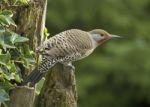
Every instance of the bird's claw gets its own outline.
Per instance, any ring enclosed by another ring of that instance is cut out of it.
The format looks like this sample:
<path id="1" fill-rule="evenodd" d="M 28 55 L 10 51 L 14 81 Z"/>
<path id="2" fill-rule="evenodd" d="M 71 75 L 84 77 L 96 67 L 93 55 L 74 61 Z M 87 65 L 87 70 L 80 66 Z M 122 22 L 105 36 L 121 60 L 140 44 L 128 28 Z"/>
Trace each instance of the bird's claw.
<path id="1" fill-rule="evenodd" d="M 65 66 L 67 69 L 75 71 L 75 67 L 71 64 L 73 63 L 67 63 L 69 64 L 65 64 Z"/>

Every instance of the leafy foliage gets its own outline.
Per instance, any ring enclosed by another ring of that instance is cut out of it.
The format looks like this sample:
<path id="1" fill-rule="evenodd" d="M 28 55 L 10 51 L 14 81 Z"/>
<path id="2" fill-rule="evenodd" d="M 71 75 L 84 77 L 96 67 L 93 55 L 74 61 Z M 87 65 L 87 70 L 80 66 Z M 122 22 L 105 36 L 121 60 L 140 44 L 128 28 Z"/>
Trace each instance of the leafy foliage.
<path id="1" fill-rule="evenodd" d="M 30 0 L 2 0 L 6 3 L 8 3 L 12 5 L 28 5 L 28 4 Z"/>
<path id="2" fill-rule="evenodd" d="M 0 105 L 1 103 L 4 104 L 6 107 L 5 101 L 8 101 L 9 99 L 9 95 L 8 97 L 7 91 L 17 85 L 16 84 L 16 83 L 20 83 L 22 81 L 21 70 L 26 69 L 30 69 L 30 68 L 34 63 L 33 53 L 29 48 L 29 46 L 25 43 L 28 42 L 28 38 L 20 36 L 20 35 L 14 32 L 9 29 L 10 26 L 17 27 L 17 26 L 13 20 L 12 18 L 13 14 L 12 12 L 8 10 L 5 10 L 0 12 Z M 13 82 L 11 81 L 15 81 L 15 83 Z M 21 65 L 23 66 L 20 66 Z"/>
<path id="3" fill-rule="evenodd" d="M 7 106 L 5 102 L 6 101 L 10 100 L 9 99 L 9 96 L 7 92 L 3 89 L 0 88 L 0 107 L 2 104 L 6 107 Z"/>

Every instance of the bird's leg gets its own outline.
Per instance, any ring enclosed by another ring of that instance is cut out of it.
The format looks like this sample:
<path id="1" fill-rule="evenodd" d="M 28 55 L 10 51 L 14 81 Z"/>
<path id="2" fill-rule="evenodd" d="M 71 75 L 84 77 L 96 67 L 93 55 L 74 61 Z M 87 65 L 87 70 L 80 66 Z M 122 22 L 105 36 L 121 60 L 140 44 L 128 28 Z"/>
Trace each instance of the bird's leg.
<path id="1" fill-rule="evenodd" d="M 67 69 L 74 71 L 75 71 L 75 67 L 73 66 L 71 62 L 64 62 L 63 64 L 66 68 L 67 66 Z"/>

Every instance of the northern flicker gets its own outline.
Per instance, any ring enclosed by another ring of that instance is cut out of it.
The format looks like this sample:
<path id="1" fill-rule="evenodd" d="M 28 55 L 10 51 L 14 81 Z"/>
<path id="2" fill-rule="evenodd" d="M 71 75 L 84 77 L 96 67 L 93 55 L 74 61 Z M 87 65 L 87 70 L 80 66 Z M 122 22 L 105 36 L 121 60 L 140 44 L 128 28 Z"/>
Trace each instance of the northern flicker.
<path id="1" fill-rule="evenodd" d="M 28 77 L 24 80 L 24 84 L 30 83 L 31 86 L 34 86 L 44 75 L 49 69 L 57 63 L 68 64 L 71 62 L 79 60 L 86 57 L 91 54 L 94 50 L 94 49 L 100 45 L 104 42 L 112 38 L 117 37 L 121 37 L 119 36 L 110 34 L 104 30 L 100 29 L 95 29 L 91 31 L 87 32 L 82 30 L 76 29 L 72 29 L 60 33 L 52 37 L 45 41 L 42 45 L 37 48 L 36 52 L 41 54 L 42 56 L 42 60 L 38 67 L 36 67 Z"/>

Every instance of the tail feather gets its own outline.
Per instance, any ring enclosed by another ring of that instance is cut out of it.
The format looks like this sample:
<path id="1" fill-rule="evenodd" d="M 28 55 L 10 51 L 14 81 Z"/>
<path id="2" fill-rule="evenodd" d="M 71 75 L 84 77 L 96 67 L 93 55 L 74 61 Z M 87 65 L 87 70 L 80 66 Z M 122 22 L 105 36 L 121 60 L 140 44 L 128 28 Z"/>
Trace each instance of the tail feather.
<path id="1" fill-rule="evenodd" d="M 46 73 L 41 73 L 37 68 L 35 69 L 31 72 L 32 73 L 28 75 L 30 76 L 27 76 L 24 80 L 23 85 L 27 85 L 29 82 L 29 86 L 34 86 L 40 79 L 41 81 L 41 79 L 44 75 Z"/>
<path id="2" fill-rule="evenodd" d="M 27 85 L 29 82 L 29 86 L 34 86 L 44 75 L 56 62 L 57 61 L 56 57 L 55 59 L 50 58 L 52 57 L 47 56 L 43 56 L 42 59 L 42 61 L 37 68 L 34 69 L 31 74 L 24 79 L 23 85 Z M 38 69 L 39 68 L 41 69 Z"/>

